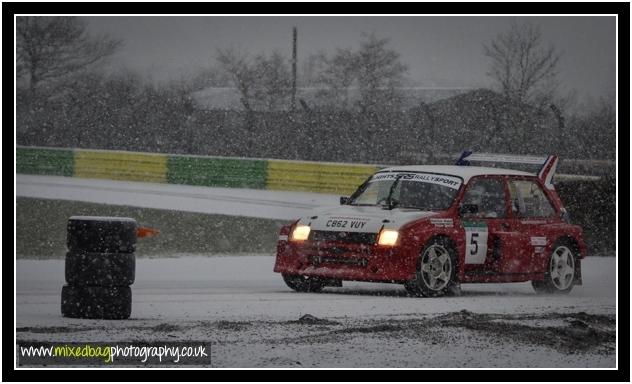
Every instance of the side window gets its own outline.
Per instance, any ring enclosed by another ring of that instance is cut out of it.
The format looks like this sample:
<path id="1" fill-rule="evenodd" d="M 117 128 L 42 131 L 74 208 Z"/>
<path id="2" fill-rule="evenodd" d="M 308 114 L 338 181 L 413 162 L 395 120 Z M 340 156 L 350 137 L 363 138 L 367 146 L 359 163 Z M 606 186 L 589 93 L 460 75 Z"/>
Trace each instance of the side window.
<path id="1" fill-rule="evenodd" d="M 550 217 L 554 215 L 555 211 L 541 188 L 536 182 L 528 180 L 510 180 L 509 187 L 512 205 L 512 211 L 515 216 L 520 218 L 543 217 Z"/>
<path id="2" fill-rule="evenodd" d="M 491 218 L 501 218 L 505 217 L 505 194 L 502 180 L 495 178 L 483 178 L 472 180 L 469 184 L 463 198 L 461 205 L 476 205 L 479 210 L 475 213 L 469 213 L 464 216 L 468 217 Z"/>

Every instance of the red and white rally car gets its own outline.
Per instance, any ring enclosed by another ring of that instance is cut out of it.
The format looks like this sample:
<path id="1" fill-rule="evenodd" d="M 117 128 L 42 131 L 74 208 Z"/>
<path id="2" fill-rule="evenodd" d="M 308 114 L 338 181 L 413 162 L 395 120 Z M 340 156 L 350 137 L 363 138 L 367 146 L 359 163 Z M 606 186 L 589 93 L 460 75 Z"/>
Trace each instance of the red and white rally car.
<path id="1" fill-rule="evenodd" d="M 281 228 L 274 271 L 280 273 L 288 286 L 297 291 L 318 291 L 327 286 L 341 286 L 343 280 L 401 283 L 413 295 L 436 296 L 455 291 L 461 283 L 521 282 L 530 281 L 537 293 L 568 293 L 575 284 L 581 285 L 581 260 L 586 254 L 581 226 L 569 224 L 568 215 L 551 182 L 558 163 L 557 155 L 541 158 L 518 156 L 464 153 L 455 166 L 400 166 L 383 169 L 374 174 L 349 197 L 341 197 L 341 206 L 318 209 L 290 225 Z M 470 166 L 470 160 L 518 163 L 543 164 L 538 174 L 499 168 Z"/>

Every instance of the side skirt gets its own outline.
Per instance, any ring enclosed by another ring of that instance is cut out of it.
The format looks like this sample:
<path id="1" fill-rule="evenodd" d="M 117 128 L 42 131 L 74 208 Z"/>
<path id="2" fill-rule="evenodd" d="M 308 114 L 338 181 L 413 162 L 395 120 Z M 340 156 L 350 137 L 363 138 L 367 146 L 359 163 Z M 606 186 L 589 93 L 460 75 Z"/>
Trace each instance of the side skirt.
<path id="1" fill-rule="evenodd" d="M 524 282 L 534 280 L 543 280 L 544 274 L 542 273 L 523 273 L 501 274 L 490 272 L 473 271 L 471 272 L 466 272 L 462 283 L 497 283 L 520 282 Z"/>

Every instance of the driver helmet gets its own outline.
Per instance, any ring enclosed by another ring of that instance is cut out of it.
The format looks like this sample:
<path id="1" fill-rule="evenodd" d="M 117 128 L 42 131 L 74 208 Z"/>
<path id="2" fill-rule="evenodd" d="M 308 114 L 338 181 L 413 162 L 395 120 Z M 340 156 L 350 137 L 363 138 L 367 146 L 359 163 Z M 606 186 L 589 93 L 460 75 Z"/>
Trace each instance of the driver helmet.
<path id="1" fill-rule="evenodd" d="M 477 205 L 480 207 L 482 207 L 486 197 L 488 195 L 484 186 L 480 184 L 475 184 L 470 190 L 469 195 L 469 199 L 468 203 Z"/>

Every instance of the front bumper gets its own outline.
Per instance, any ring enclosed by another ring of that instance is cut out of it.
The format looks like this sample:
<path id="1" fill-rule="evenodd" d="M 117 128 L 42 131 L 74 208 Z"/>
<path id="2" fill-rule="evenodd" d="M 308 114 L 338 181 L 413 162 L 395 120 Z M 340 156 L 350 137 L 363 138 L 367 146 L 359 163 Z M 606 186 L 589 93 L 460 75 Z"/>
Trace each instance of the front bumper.
<path id="1" fill-rule="evenodd" d="M 277 254 L 274 271 L 278 273 L 316 277 L 329 279 L 386 282 L 399 282 L 411 279 L 415 269 L 416 257 L 409 257 L 404 247 L 388 247 L 369 244 L 357 244 L 334 241 L 306 241 L 299 243 L 292 243 L 282 240 L 277 243 Z"/>

